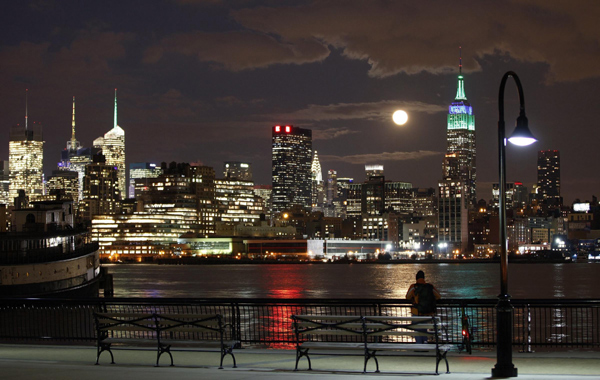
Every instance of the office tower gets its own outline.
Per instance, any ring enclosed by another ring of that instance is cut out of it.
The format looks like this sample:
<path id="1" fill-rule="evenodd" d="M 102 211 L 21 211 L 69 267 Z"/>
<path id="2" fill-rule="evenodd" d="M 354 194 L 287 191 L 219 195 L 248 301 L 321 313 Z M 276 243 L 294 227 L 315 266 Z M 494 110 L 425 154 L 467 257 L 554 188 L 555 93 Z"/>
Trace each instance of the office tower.
<path id="1" fill-rule="evenodd" d="M 65 170 L 53 170 L 52 176 L 47 179 L 46 186 L 49 194 L 61 193 L 72 200 L 79 201 L 79 176 L 77 172 Z M 77 207 L 75 201 L 73 206 Z"/>
<path id="2" fill-rule="evenodd" d="M 77 183 L 78 189 L 77 193 L 73 198 L 73 203 L 76 208 L 78 203 L 83 197 L 83 187 L 85 172 L 85 166 L 92 163 L 94 155 L 99 153 L 100 149 L 98 148 L 83 148 L 79 141 L 77 141 L 75 133 L 76 128 L 75 119 L 75 97 L 73 97 L 72 116 L 72 135 L 70 140 L 66 142 L 66 147 L 61 153 L 61 160 L 58 164 L 58 170 L 77 172 Z"/>
<path id="3" fill-rule="evenodd" d="M 369 181 L 359 184 L 349 183 L 347 191 L 347 217 L 357 217 L 376 216 L 391 212 L 402 218 L 408 218 L 414 209 L 413 203 L 412 184 L 405 182 L 397 182 L 385 181 L 385 177 L 381 176 L 371 176 Z"/>
<path id="4" fill-rule="evenodd" d="M 18 125 L 11 128 L 9 136 L 9 176 L 10 180 L 9 193 L 9 204 L 13 204 L 14 200 L 18 195 L 19 190 L 24 190 L 26 196 L 31 202 L 37 197 L 43 195 L 44 191 L 43 176 L 43 146 L 44 144 L 41 124 L 28 125 L 27 104 L 26 100 L 25 126 Z"/>
<path id="5" fill-rule="evenodd" d="M 225 179 L 236 179 L 244 181 L 253 181 L 252 170 L 252 163 L 233 161 L 229 161 L 224 163 L 223 175 Z"/>
<path id="6" fill-rule="evenodd" d="M 337 173 L 334 169 L 328 170 L 328 174 L 326 190 L 326 203 L 329 208 L 334 208 L 334 203 L 338 197 Z"/>
<path id="7" fill-rule="evenodd" d="M 323 208 L 324 198 L 324 185 L 321 166 L 318 157 L 317 151 L 314 152 L 311 168 L 311 182 L 312 210 L 320 210 Z"/>
<path id="8" fill-rule="evenodd" d="M 422 218 L 431 217 L 437 215 L 438 211 L 437 209 L 438 205 L 435 189 L 433 188 L 412 188 L 413 196 L 413 217 L 418 218 Z"/>
<path id="9" fill-rule="evenodd" d="M 524 183 L 519 182 L 515 182 L 514 197 L 515 197 L 514 202 L 514 207 L 517 208 L 522 208 L 529 204 L 529 191 L 527 187 L 522 184 Z"/>
<path id="10" fill-rule="evenodd" d="M 126 188 L 125 146 L 125 132 L 117 123 L 117 91 L 115 88 L 114 111 L 114 119 L 113 128 L 102 137 L 95 139 L 93 143 L 94 147 L 100 148 L 106 160 L 106 164 L 115 166 L 117 168 L 118 184 L 118 189 L 123 198 L 127 195 Z"/>
<path id="11" fill-rule="evenodd" d="M 6 205 L 12 203 L 9 198 L 10 181 L 9 170 L 9 163 L 6 159 L 5 161 L 0 161 L 0 204 L 4 204 Z"/>
<path id="12" fill-rule="evenodd" d="M 551 207 L 557 207 L 562 205 L 562 199 L 560 193 L 560 154 L 558 150 L 538 151 L 537 183 L 539 187 L 538 194 L 538 200 Z"/>
<path id="13" fill-rule="evenodd" d="M 103 155 L 99 154 L 93 157 L 93 162 L 85 166 L 84 187 L 83 198 L 80 203 L 79 213 L 80 217 L 83 221 L 91 221 L 95 215 L 109 215 L 119 213 L 121 197 L 118 185 L 118 169 L 113 165 L 107 164 Z"/>
<path id="14" fill-rule="evenodd" d="M 262 212 L 268 220 L 271 215 L 272 185 L 254 185 L 253 190 L 254 194 L 262 200 L 263 208 Z"/>
<path id="15" fill-rule="evenodd" d="M 129 166 L 129 198 L 136 198 L 136 196 L 140 191 L 139 187 L 147 187 L 146 179 L 153 178 L 157 178 L 162 172 L 161 167 L 157 167 L 155 163 L 142 162 L 137 163 L 131 163 Z"/>
<path id="16" fill-rule="evenodd" d="M 449 107 L 449 112 L 447 118 L 447 153 L 443 163 L 443 174 L 444 178 L 452 178 L 461 182 L 467 187 L 467 194 L 463 197 L 469 208 L 473 207 L 477 204 L 476 193 L 476 146 L 475 119 L 472 108 L 466 97 L 464 86 L 464 78 L 462 75 L 462 59 L 459 66 L 458 86 L 455 100 Z"/>
<path id="17" fill-rule="evenodd" d="M 272 128 L 272 207 L 273 214 L 277 214 L 287 208 L 297 205 L 310 209 L 311 205 L 311 171 L 312 149 L 312 131 L 289 125 L 277 125 Z"/>
<path id="18" fill-rule="evenodd" d="M 380 176 L 384 176 L 384 166 L 382 165 L 365 165 L 366 181 L 369 181 L 371 177 Z"/>
<path id="19" fill-rule="evenodd" d="M 439 252 L 446 255 L 455 249 L 459 249 L 463 252 L 467 251 L 468 243 L 468 213 L 467 202 L 464 201 L 465 194 L 468 194 L 468 187 L 464 184 L 458 181 L 451 179 L 444 179 L 439 184 L 438 209 L 438 241 L 445 244 L 444 252 Z"/>
<path id="20" fill-rule="evenodd" d="M 261 213 L 263 212 L 263 200 L 254 194 L 254 182 L 229 178 L 224 179 L 214 179 L 216 209 L 217 213 L 217 220 L 222 222 L 237 223 L 249 223 L 253 224 L 259 222 Z"/>

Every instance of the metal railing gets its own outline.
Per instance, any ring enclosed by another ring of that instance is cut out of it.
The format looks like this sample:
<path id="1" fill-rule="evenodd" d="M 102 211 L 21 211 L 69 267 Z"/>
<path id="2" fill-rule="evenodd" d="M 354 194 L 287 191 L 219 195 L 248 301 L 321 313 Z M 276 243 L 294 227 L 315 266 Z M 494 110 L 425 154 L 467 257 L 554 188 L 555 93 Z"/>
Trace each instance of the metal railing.
<path id="1" fill-rule="evenodd" d="M 265 345 L 271 347 L 290 348 L 294 341 L 290 315 L 299 314 L 348 315 L 386 315 L 397 316 L 410 315 L 410 304 L 405 300 L 303 299 L 148 299 L 98 298 L 73 300 L 57 299 L 0 299 L 0 342 L 59 342 L 92 343 L 96 340 L 92 311 L 168 313 L 218 313 L 224 316 L 226 322 L 234 326 L 232 337 L 239 340 L 245 345 Z M 600 349 L 600 300 L 512 300 L 514 329 L 513 344 L 514 348 L 526 352 L 546 347 L 552 349 L 575 348 Z M 468 316 L 473 330 L 473 344 L 475 348 L 492 348 L 496 343 L 496 299 L 446 299 L 439 302 L 437 314 L 441 319 L 447 341 L 452 344 L 460 344 L 462 340 L 461 329 L 461 319 L 463 307 Z"/>

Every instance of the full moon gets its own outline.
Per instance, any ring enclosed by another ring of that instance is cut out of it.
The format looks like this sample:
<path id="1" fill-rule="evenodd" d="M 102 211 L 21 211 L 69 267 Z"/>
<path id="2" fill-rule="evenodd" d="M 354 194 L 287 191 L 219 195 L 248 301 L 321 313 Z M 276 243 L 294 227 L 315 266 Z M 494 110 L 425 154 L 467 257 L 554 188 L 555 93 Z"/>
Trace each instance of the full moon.
<path id="1" fill-rule="evenodd" d="M 403 110 L 398 110 L 393 113 L 393 121 L 398 125 L 404 125 L 408 120 L 408 114 Z"/>

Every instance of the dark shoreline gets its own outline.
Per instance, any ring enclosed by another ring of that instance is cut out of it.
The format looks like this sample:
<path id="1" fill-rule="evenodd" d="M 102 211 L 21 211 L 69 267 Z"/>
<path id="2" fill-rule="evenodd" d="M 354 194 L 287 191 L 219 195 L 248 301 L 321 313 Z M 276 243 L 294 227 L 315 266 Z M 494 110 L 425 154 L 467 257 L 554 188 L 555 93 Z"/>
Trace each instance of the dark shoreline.
<path id="1" fill-rule="evenodd" d="M 491 264 L 499 264 L 499 258 L 489 259 L 462 259 L 458 260 L 454 259 L 442 260 L 415 260 L 411 259 L 391 260 L 373 260 L 367 261 L 345 260 L 339 260 L 331 262 L 298 260 L 261 260 L 239 259 L 227 259 L 221 258 L 217 259 L 205 258 L 178 258 L 170 259 L 164 258 L 141 262 L 145 264 L 170 265 L 236 265 L 289 264 L 308 265 L 306 264 L 323 265 L 346 265 L 350 264 L 359 265 L 384 264 L 400 265 L 405 264 Z M 588 260 L 580 261 L 533 258 L 509 258 L 509 263 L 517 264 L 560 263 L 570 264 L 573 263 L 588 263 Z M 122 264 L 104 260 L 102 260 L 102 264 Z M 136 264 L 139 262 L 133 261 L 124 261 L 123 264 Z"/>

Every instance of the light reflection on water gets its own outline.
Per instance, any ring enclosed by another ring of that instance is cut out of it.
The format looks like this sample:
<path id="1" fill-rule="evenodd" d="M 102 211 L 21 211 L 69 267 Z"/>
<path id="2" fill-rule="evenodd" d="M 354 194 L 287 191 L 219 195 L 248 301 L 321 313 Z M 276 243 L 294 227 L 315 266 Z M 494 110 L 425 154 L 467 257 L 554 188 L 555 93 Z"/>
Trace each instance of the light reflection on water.
<path id="1" fill-rule="evenodd" d="M 115 297 L 186 298 L 373 298 L 385 299 L 404 298 L 408 288 L 414 281 L 417 270 L 424 270 L 427 280 L 435 285 L 445 298 L 496 298 L 500 287 L 500 264 L 454 264 L 314 264 L 194 265 L 118 264 L 104 264 L 114 276 Z M 600 266 L 593 263 L 577 264 L 509 264 L 509 292 L 513 298 L 600 298 Z"/>

